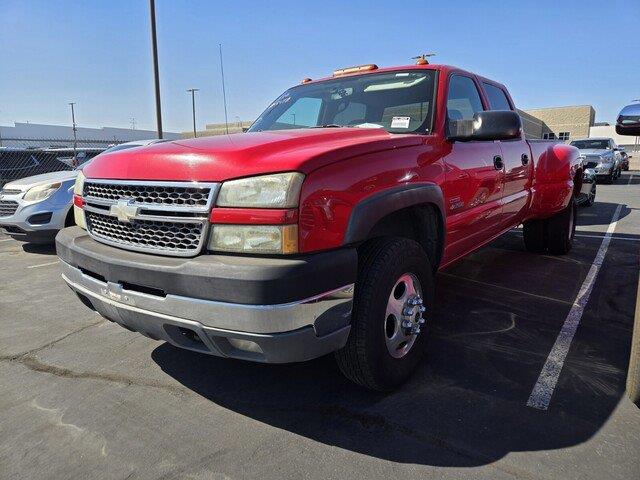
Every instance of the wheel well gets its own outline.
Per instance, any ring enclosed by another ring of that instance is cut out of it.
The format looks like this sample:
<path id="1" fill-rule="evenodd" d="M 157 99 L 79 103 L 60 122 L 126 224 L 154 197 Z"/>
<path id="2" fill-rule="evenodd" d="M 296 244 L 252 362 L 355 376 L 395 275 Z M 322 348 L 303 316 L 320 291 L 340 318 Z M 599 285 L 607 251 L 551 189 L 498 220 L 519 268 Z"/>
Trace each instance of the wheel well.
<path id="1" fill-rule="evenodd" d="M 368 240 L 385 236 L 394 236 L 412 239 L 421 245 L 428 257 L 433 268 L 437 269 L 442 257 L 444 238 L 444 224 L 439 209 L 432 204 L 423 204 L 402 209 L 389 214 L 378 221 L 369 232 Z"/>
<path id="2" fill-rule="evenodd" d="M 583 179 L 583 171 L 582 169 L 578 169 L 575 175 L 573 180 L 574 184 L 573 194 L 576 199 L 579 195 L 582 189 Z"/>
<path id="3" fill-rule="evenodd" d="M 73 205 L 69 210 L 65 218 L 65 227 L 68 227 L 76 225 L 75 222 Z"/>

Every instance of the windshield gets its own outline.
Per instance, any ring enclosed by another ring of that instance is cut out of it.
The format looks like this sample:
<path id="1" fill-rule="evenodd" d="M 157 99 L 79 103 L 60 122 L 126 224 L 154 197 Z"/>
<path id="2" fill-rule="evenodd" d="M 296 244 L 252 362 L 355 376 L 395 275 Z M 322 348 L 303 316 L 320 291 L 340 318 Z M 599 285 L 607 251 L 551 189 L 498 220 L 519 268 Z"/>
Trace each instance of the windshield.
<path id="1" fill-rule="evenodd" d="M 432 105 L 435 81 L 435 72 L 431 70 L 408 71 L 360 75 L 298 86 L 288 90 L 272 103 L 250 128 L 250 132 L 270 130 L 323 127 L 343 127 L 382 128 L 392 133 L 431 133 Z"/>
<path id="2" fill-rule="evenodd" d="M 609 140 L 581 140 L 579 141 L 575 141 L 569 144 L 580 149 L 609 149 Z"/>

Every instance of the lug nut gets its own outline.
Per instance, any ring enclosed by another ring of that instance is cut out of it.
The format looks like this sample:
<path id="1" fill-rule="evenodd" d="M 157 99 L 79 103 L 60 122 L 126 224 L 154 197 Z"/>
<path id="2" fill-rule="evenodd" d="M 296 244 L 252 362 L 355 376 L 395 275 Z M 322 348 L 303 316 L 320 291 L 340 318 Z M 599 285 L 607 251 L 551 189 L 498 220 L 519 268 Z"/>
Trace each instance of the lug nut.
<path id="1" fill-rule="evenodd" d="M 413 323 L 407 320 L 404 320 L 402 323 L 402 328 L 407 329 L 412 329 L 413 327 Z"/>
<path id="2" fill-rule="evenodd" d="M 403 310 L 402 314 L 405 316 L 412 316 L 414 312 L 414 307 L 405 307 Z"/>

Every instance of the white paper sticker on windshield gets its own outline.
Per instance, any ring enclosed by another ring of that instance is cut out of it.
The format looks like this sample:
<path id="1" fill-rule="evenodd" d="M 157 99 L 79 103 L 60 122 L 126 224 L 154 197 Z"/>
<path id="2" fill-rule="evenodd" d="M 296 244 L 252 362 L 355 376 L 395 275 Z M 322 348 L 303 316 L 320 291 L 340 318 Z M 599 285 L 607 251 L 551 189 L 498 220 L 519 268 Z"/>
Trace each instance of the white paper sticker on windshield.
<path id="1" fill-rule="evenodd" d="M 391 124 L 391 128 L 399 128 L 405 129 L 409 128 L 410 118 L 411 117 L 399 117 L 393 116 L 392 119 Z"/>

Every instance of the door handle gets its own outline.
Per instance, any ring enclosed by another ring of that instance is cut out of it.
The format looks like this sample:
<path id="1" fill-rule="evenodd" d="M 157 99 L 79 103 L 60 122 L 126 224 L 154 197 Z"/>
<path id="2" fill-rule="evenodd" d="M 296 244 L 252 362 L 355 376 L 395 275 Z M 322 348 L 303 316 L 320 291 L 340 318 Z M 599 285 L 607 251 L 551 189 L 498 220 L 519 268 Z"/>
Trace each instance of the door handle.
<path id="1" fill-rule="evenodd" d="M 526 166 L 529 162 L 529 158 L 527 154 L 525 153 L 523 153 L 521 157 L 521 161 L 523 166 Z"/>
<path id="2" fill-rule="evenodd" d="M 502 170 L 504 166 L 504 163 L 502 157 L 498 155 L 497 155 L 493 157 L 494 168 L 497 170 Z"/>

